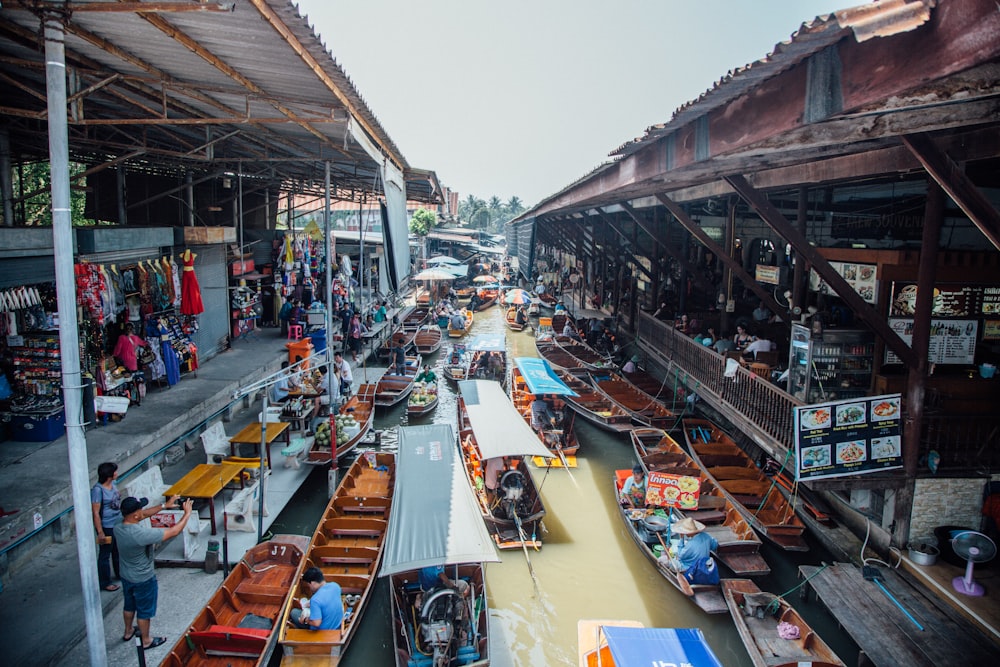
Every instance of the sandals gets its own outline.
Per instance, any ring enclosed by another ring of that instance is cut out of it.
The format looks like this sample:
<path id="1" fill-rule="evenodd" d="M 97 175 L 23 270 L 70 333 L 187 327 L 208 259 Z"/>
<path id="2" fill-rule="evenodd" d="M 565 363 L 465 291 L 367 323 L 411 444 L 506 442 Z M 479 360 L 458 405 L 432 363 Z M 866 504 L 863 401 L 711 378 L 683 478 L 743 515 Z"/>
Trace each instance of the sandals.
<path id="1" fill-rule="evenodd" d="M 158 647 L 162 645 L 167 641 L 167 637 L 153 637 L 150 644 L 147 646 L 143 646 L 144 651 L 152 649 Z"/>
<path id="2" fill-rule="evenodd" d="M 107 586 L 103 587 L 103 589 L 102 590 L 110 592 L 118 591 L 120 588 L 118 585 L 114 584 L 108 584 Z"/>
<path id="3" fill-rule="evenodd" d="M 137 625 L 131 629 L 133 630 L 131 635 L 127 637 L 122 635 L 122 642 L 128 642 L 133 640 L 140 631 Z"/>

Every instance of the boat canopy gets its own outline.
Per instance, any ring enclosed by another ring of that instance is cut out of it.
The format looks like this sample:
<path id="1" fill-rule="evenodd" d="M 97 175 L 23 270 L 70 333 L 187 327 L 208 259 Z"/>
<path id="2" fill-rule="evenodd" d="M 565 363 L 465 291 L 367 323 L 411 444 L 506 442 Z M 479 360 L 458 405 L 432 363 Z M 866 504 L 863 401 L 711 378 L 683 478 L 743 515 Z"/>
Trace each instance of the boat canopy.
<path id="1" fill-rule="evenodd" d="M 485 380 L 468 380 L 459 382 L 459 387 L 482 458 L 488 459 L 506 456 L 539 456 L 551 458 L 557 456 L 541 443 L 535 433 L 516 410 L 498 382 Z"/>
<path id="2" fill-rule="evenodd" d="M 522 375 L 530 393 L 536 395 L 543 394 L 565 396 L 579 396 L 576 392 L 566 385 L 554 372 L 548 362 L 540 358 L 533 358 L 517 357 L 514 361 Z"/>
<path id="3" fill-rule="evenodd" d="M 454 431 L 449 423 L 400 427 L 393 507 L 389 520 L 380 577 L 434 565 L 448 565 L 466 563 L 500 562 L 463 469 L 463 465 L 456 446 Z"/>
<path id="4" fill-rule="evenodd" d="M 484 352 L 506 351 L 506 344 L 505 335 L 502 333 L 486 334 L 477 335 L 468 345 L 467 349 L 473 352 L 485 351 Z"/>
<path id="5" fill-rule="evenodd" d="M 618 667 L 634 667 L 650 665 L 684 664 L 693 667 L 722 667 L 722 663 L 716 657 L 707 643 L 701 629 L 641 628 L 610 626 L 602 626 L 614 663 Z"/>

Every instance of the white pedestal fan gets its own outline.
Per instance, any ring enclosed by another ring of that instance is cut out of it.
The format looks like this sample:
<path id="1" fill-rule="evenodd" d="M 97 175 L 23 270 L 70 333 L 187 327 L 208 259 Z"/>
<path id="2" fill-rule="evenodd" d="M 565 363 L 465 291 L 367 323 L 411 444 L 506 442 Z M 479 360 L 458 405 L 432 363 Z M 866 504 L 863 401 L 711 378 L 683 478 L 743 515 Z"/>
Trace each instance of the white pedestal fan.
<path id="1" fill-rule="evenodd" d="M 985 592 L 984 587 L 973 579 L 974 564 L 988 561 L 996 556 L 997 548 L 993 541 L 984 534 L 973 531 L 964 531 L 955 536 L 952 541 L 952 547 L 956 554 L 967 560 L 966 570 L 964 576 L 954 577 L 953 582 L 953 588 L 960 593 L 971 596 L 982 596 Z"/>

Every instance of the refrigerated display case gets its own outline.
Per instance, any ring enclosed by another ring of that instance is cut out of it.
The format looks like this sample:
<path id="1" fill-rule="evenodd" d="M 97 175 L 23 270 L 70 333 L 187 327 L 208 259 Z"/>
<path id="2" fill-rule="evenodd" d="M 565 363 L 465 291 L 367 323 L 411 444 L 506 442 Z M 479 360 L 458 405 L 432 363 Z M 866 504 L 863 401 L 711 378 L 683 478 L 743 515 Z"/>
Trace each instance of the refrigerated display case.
<path id="1" fill-rule="evenodd" d="M 810 327 L 793 323 L 790 346 L 788 392 L 805 403 L 813 403 L 852 398 L 868 395 L 871 391 L 874 348 L 874 335 L 867 330 L 851 329 L 826 329 L 820 337 L 814 338 Z"/>

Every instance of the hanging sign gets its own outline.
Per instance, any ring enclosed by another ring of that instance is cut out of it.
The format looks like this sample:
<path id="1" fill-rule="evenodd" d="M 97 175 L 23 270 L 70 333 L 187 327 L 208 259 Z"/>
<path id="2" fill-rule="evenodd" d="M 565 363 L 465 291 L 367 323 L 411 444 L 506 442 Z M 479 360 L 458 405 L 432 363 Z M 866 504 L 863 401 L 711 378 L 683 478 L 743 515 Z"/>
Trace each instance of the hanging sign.
<path id="1" fill-rule="evenodd" d="M 797 480 L 809 480 L 856 475 L 893 469 L 902 467 L 901 434 L 901 394 L 886 395 L 804 406 L 793 408 L 794 418 Z"/>
<path id="2" fill-rule="evenodd" d="M 865 301 L 872 304 L 876 303 L 877 289 L 876 274 L 877 266 L 870 264 L 847 263 L 843 262 L 831 261 L 830 265 L 859 295 Z M 825 294 L 836 294 L 813 268 L 810 272 L 809 281 L 809 289 Z"/>
<path id="3" fill-rule="evenodd" d="M 761 264 L 757 264 L 755 268 L 755 277 L 756 281 L 763 284 L 776 285 L 781 284 L 781 267 L 767 265 Z"/>
<path id="4" fill-rule="evenodd" d="M 698 509 L 700 490 L 700 479 L 696 477 L 678 475 L 659 472 L 648 473 L 646 501 L 647 506 L 671 507 L 686 510 Z"/>
<path id="5" fill-rule="evenodd" d="M 969 365 L 974 363 L 979 322 L 975 320 L 933 319 L 931 321 L 928 357 L 929 362 L 937 364 L 950 364 Z M 912 318 L 894 318 L 890 317 L 888 321 L 891 328 L 905 341 L 908 346 L 912 346 L 912 333 L 914 321 Z M 888 364 L 903 363 L 895 354 L 887 350 L 884 363 Z"/>

